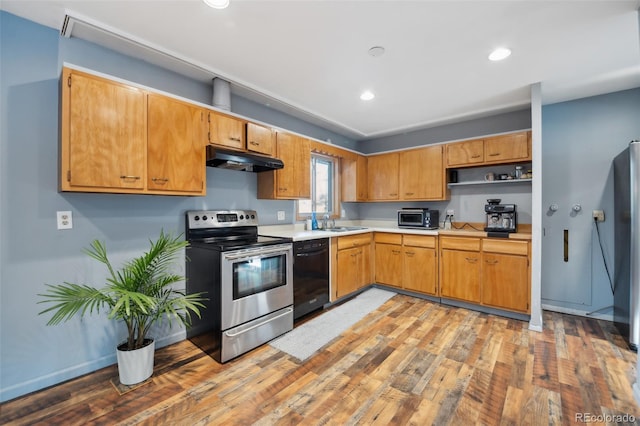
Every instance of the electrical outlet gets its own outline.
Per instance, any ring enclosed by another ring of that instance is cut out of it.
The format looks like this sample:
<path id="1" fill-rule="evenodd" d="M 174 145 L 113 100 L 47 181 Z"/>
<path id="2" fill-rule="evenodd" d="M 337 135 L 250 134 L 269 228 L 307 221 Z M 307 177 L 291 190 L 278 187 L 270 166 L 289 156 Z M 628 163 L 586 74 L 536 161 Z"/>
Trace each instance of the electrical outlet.
<path id="1" fill-rule="evenodd" d="M 455 210 L 453 209 L 447 209 L 446 212 L 446 214 L 450 216 L 454 216 Z"/>
<path id="2" fill-rule="evenodd" d="M 605 219 L 604 210 L 593 210 L 593 214 L 592 215 L 594 219 L 598 222 L 604 222 Z"/>
<path id="3" fill-rule="evenodd" d="M 72 212 L 70 211 L 57 211 L 57 229 L 71 229 L 73 228 L 72 217 Z"/>
<path id="4" fill-rule="evenodd" d="M 280 221 L 284 221 L 285 219 L 285 211 L 278 211 L 277 214 L 277 220 Z"/>

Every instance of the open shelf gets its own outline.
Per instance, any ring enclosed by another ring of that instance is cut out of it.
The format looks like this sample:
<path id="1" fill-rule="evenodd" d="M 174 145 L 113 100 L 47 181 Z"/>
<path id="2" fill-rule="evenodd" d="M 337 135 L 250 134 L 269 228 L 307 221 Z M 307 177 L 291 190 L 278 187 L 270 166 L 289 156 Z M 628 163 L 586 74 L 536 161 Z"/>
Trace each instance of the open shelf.
<path id="1" fill-rule="evenodd" d="M 533 179 L 512 179 L 510 180 L 497 180 L 489 181 L 483 180 L 471 181 L 452 183 L 448 183 L 448 187 L 460 186 L 475 185 L 482 185 L 505 184 L 511 184 L 530 183 Z"/>

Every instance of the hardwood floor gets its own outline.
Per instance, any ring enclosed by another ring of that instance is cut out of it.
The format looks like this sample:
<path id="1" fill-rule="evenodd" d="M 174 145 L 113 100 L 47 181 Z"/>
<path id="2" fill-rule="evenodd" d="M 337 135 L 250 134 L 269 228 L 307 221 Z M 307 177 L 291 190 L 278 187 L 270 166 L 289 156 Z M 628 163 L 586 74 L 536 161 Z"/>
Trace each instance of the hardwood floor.
<path id="1" fill-rule="evenodd" d="M 640 419 L 640 409 L 634 400 L 631 386 L 635 380 L 636 354 L 627 348 L 611 322 L 548 312 L 544 313 L 545 331 L 539 333 L 528 330 L 528 323 L 438 304 L 398 294 L 303 363 L 284 353 L 265 345 L 227 364 L 218 364 L 187 340 L 156 351 L 156 368 L 151 382 L 120 396 L 109 381 L 118 375 L 114 366 L 3 404 L 0 408 L 0 424 L 86 425 L 145 424 L 154 425 L 255 424 L 259 425 L 324 424 L 470 425 L 475 424 L 572 424 L 591 416 L 610 416 L 608 424 L 622 423 L 624 414 Z"/>

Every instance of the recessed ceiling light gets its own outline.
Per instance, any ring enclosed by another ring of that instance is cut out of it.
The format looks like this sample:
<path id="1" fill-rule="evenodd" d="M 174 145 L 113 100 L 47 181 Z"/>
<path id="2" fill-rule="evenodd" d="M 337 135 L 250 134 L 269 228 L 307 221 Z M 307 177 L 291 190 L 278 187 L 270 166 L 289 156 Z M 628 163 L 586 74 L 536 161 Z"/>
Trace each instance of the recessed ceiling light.
<path id="1" fill-rule="evenodd" d="M 491 53 L 488 58 L 492 61 L 499 61 L 504 59 L 510 56 L 511 55 L 511 51 L 510 49 L 501 47 L 496 49 L 492 52 Z"/>
<path id="2" fill-rule="evenodd" d="M 364 101 L 368 101 L 374 99 L 375 97 L 374 93 L 368 90 L 366 90 L 360 95 L 360 99 Z"/>
<path id="3" fill-rule="evenodd" d="M 371 47 L 368 51 L 369 55 L 376 57 L 382 56 L 385 52 L 385 48 L 381 46 L 373 46 L 375 47 Z"/>
<path id="4" fill-rule="evenodd" d="M 217 9 L 224 9 L 228 7 L 229 5 L 230 0 L 203 0 L 205 4 L 206 4 L 211 7 Z"/>

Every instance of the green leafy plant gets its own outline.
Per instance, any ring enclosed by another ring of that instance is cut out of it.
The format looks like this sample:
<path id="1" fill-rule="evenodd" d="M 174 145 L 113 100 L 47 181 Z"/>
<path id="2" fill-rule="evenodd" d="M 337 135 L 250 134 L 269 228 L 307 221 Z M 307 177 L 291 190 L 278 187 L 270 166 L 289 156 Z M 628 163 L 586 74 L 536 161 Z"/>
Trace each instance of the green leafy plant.
<path id="1" fill-rule="evenodd" d="M 121 351 L 138 349 L 146 345 L 148 331 L 154 323 L 160 323 L 166 317 L 170 325 L 174 318 L 185 326 L 191 325 L 191 312 L 200 317 L 200 308 L 204 308 L 202 293 L 188 294 L 173 287 L 174 283 L 184 280 L 184 277 L 170 272 L 170 266 L 177 259 L 180 252 L 189 243 L 161 231 L 160 237 L 155 241 L 150 241 L 150 249 L 142 255 L 125 263 L 120 270 L 115 270 L 108 258 L 105 243 L 96 240 L 83 252 L 107 266 L 109 274 L 106 285 L 99 288 L 84 284 L 65 283 L 56 285 L 46 284 L 48 291 L 38 295 L 45 299 L 37 303 L 54 303 L 39 314 L 54 312 L 47 325 L 54 325 L 70 319 L 78 313 L 82 316 L 108 308 L 109 312 L 108 318 L 125 321 L 128 332 L 126 347 L 120 347 Z"/>

